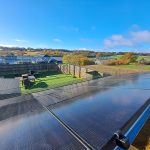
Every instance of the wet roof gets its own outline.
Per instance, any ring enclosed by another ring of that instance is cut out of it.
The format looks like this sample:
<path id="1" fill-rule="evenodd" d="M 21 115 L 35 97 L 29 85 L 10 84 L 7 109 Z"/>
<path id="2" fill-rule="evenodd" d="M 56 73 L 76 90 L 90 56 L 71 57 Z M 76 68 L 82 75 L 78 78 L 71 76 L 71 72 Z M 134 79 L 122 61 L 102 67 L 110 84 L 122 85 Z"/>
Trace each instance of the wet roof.
<path id="1" fill-rule="evenodd" d="M 74 132 L 82 139 L 92 147 L 96 149 L 101 149 L 109 141 L 113 134 L 116 130 L 124 128 L 127 123 L 140 109 L 145 103 L 149 104 L 148 100 L 150 96 L 150 76 L 149 72 L 144 74 L 124 76 L 109 78 L 105 84 L 101 84 L 99 79 L 95 84 L 94 82 L 86 85 L 89 89 L 95 87 L 93 91 L 83 95 L 59 103 L 54 105 L 48 105 L 48 101 L 46 105 L 42 105 L 46 103 L 41 103 L 41 101 L 37 100 L 30 95 L 17 97 L 12 99 L 2 100 L 0 102 L 0 140 L 1 150 L 32 149 L 32 150 L 45 149 L 43 150 L 52 149 L 85 149 L 84 144 L 80 141 L 67 130 L 61 123 L 63 123 L 68 127 Z M 49 96 L 49 101 L 51 101 L 51 97 Z M 121 77 L 124 80 L 120 80 Z M 71 88 L 68 92 L 70 92 Z"/>

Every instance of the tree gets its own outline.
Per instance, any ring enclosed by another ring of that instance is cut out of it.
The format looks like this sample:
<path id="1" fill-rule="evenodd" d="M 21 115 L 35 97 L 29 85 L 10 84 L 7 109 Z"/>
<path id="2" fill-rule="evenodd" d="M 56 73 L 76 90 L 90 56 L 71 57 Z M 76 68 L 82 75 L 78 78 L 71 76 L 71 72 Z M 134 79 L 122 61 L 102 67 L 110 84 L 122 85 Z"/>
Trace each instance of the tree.
<path id="1" fill-rule="evenodd" d="M 101 52 L 97 52 L 96 54 L 96 58 L 102 57 L 103 55 L 103 53 Z"/>
<path id="2" fill-rule="evenodd" d="M 127 53 L 123 55 L 120 59 L 128 61 L 129 63 L 136 62 L 137 58 L 137 54 L 136 56 L 135 54 L 130 52 L 131 53 Z"/>
<path id="3" fill-rule="evenodd" d="M 87 57 L 86 57 L 81 54 L 72 54 L 68 55 L 64 55 L 63 58 L 63 63 L 72 64 L 80 66 L 89 65 L 94 64 L 94 62 Z"/>

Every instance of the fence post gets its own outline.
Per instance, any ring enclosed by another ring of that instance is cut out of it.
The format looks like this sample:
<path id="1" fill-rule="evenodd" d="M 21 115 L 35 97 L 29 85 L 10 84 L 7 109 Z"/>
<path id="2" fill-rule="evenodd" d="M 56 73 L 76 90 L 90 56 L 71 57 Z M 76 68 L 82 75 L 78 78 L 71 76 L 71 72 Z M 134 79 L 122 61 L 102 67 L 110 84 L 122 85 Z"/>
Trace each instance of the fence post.
<path id="1" fill-rule="evenodd" d="M 79 79 L 81 76 L 81 66 L 79 66 Z"/>
<path id="2" fill-rule="evenodd" d="M 75 77 L 75 64 L 74 66 L 73 73 L 73 77 Z"/>
<path id="3" fill-rule="evenodd" d="M 68 74 L 70 74 L 70 64 L 68 64 Z"/>

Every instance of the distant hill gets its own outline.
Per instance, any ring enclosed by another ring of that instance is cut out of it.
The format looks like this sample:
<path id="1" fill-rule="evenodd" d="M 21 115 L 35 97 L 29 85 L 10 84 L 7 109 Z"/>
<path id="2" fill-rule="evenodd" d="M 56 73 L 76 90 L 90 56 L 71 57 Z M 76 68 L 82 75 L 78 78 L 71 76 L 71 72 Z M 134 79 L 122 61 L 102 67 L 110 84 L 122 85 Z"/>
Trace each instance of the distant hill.
<path id="1" fill-rule="evenodd" d="M 107 52 L 109 51 L 101 52 L 97 52 L 93 50 L 76 50 L 78 49 L 74 50 L 62 49 L 44 48 L 35 48 L 27 47 L 29 48 L 21 47 L 8 47 L 0 46 L 0 56 L 6 56 L 10 55 L 10 56 L 14 55 L 25 56 L 33 56 L 37 55 L 46 54 L 52 56 L 62 56 L 70 53 L 81 54 L 86 55 L 88 57 L 96 57 L 98 53 L 102 53 L 99 55 L 103 56 L 107 56 L 122 55 L 128 52 L 115 52 L 115 49 L 114 52 Z M 138 55 L 146 56 L 150 56 L 150 53 L 135 53 Z"/>

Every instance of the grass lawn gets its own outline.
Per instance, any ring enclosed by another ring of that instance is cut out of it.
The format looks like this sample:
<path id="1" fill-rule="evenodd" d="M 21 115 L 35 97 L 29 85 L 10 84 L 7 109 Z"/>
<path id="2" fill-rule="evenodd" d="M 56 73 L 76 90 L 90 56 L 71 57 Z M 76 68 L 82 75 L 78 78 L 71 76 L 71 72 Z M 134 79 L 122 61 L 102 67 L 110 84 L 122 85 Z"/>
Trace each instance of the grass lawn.
<path id="1" fill-rule="evenodd" d="M 48 89 L 50 89 L 63 86 L 72 84 L 81 82 L 83 81 L 82 79 L 74 78 L 70 75 L 62 74 L 61 74 L 49 72 L 42 72 L 38 74 L 40 75 L 39 76 L 36 80 L 35 83 L 31 83 L 31 86 L 29 88 L 25 89 L 24 86 L 23 87 L 21 82 L 20 85 L 22 93 L 26 94 L 27 93 L 31 93 L 40 91 Z"/>
<path id="2" fill-rule="evenodd" d="M 137 61 L 142 59 L 143 57 L 146 61 L 150 61 L 150 56 L 138 56 Z M 113 56 L 110 57 L 117 59 L 120 59 L 123 55 L 115 55 Z"/>
<path id="3" fill-rule="evenodd" d="M 111 58 L 118 59 L 122 57 L 124 55 L 113 55 L 115 56 L 111 56 Z"/>
<path id="4" fill-rule="evenodd" d="M 114 66 L 117 67 L 126 68 L 131 69 L 144 70 L 149 70 L 150 72 L 150 65 L 139 65 L 131 64 L 129 65 L 124 65 Z"/>
<path id="5" fill-rule="evenodd" d="M 150 56 L 139 56 L 137 60 L 141 60 L 143 57 L 146 61 L 150 61 Z"/>

